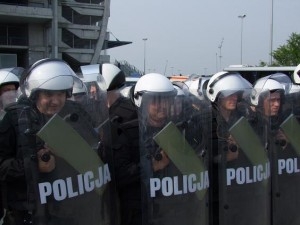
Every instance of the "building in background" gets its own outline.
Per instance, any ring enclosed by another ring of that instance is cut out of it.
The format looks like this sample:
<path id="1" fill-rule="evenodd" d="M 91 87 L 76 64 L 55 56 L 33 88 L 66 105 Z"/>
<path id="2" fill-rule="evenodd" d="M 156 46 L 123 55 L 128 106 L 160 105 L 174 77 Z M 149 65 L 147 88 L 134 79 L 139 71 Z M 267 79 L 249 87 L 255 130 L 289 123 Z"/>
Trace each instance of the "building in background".
<path id="1" fill-rule="evenodd" d="M 22 67 L 26 67 L 38 60 L 44 58 L 59 58 L 65 60 L 76 72 L 81 65 L 94 64 L 101 64 L 106 62 L 110 62 L 110 57 L 106 53 L 106 49 L 120 46 L 132 43 L 118 40 L 113 41 L 109 40 L 110 33 L 106 30 L 110 13 L 110 0 L 0 0 L 0 68 L 17 66 Z"/>

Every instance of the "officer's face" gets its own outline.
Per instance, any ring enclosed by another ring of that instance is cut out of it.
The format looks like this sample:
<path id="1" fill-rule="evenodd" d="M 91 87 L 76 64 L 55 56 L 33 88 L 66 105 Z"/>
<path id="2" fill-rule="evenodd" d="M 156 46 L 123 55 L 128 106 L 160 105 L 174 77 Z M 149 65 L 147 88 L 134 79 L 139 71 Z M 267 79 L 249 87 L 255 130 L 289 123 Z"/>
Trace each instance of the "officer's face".
<path id="1" fill-rule="evenodd" d="M 274 116 L 278 115 L 279 109 L 280 109 L 281 101 L 280 93 L 276 92 L 272 93 L 264 99 L 263 103 L 265 116 Z"/>
<path id="2" fill-rule="evenodd" d="M 180 97 L 176 97 L 175 100 L 174 104 L 175 116 L 179 116 L 180 114 L 183 110 L 183 99 Z"/>
<path id="3" fill-rule="evenodd" d="M 97 89 L 95 84 L 92 84 L 90 88 L 90 93 L 89 91 L 90 95 L 90 98 L 97 100 Z"/>
<path id="4" fill-rule="evenodd" d="M 8 104 L 15 102 L 17 97 L 16 88 L 14 84 L 6 84 L 8 85 L 3 85 L 0 89 L 0 97 L 3 108 L 4 107 Z"/>
<path id="5" fill-rule="evenodd" d="M 5 84 L 7 85 L 3 85 L 0 89 L 0 97 L 3 93 L 11 91 L 15 91 L 16 89 L 15 85 L 13 84 Z"/>
<path id="6" fill-rule="evenodd" d="M 225 110 L 231 111 L 236 109 L 237 102 L 238 98 L 238 95 L 237 94 L 234 94 L 230 95 L 226 97 L 220 97 L 220 107 Z"/>
<path id="7" fill-rule="evenodd" d="M 152 126 L 157 127 L 161 127 L 165 122 L 169 114 L 169 112 L 171 104 L 171 100 L 170 98 L 156 97 L 158 98 L 153 98 L 148 105 L 148 123 Z"/>
<path id="8" fill-rule="evenodd" d="M 66 99 L 66 91 L 40 91 L 40 93 L 39 93 L 36 105 L 39 111 L 44 114 L 48 116 L 51 116 L 60 111 L 63 107 L 65 103 Z"/>

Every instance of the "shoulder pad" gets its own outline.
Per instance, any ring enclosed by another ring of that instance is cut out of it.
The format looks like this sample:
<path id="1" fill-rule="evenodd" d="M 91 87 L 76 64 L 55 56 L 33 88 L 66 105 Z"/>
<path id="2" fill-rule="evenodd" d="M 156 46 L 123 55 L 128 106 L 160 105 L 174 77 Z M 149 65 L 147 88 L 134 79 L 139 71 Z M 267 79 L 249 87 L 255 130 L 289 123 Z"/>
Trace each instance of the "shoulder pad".
<path id="1" fill-rule="evenodd" d="M 138 117 L 137 110 L 137 109 L 130 99 L 125 98 L 121 98 L 110 108 L 109 113 L 112 118 L 116 116 L 121 118 L 118 120 L 122 123 L 136 119 Z"/>

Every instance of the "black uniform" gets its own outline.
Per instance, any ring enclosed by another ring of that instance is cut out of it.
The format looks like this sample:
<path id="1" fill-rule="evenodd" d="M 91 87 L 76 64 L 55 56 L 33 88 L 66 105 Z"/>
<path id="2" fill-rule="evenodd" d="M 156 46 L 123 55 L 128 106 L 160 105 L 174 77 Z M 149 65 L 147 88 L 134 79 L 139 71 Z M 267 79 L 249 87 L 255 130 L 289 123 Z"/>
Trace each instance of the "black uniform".
<path id="1" fill-rule="evenodd" d="M 139 140 L 139 126 L 137 118 L 137 111 L 131 100 L 123 97 L 120 97 L 109 109 L 109 115 L 111 119 L 112 131 L 112 146 L 113 150 L 117 189 L 120 201 L 121 225 L 141 225 L 141 192 L 140 169 Z"/>
<path id="2" fill-rule="evenodd" d="M 272 223 L 273 225 L 288 224 L 295 225 L 300 223 L 300 218 L 298 210 L 300 203 L 300 197 L 299 193 L 300 183 L 300 159 L 298 150 L 288 142 L 288 137 L 284 136 L 279 136 L 280 133 L 285 133 L 281 130 L 280 125 L 284 120 L 285 116 L 281 114 L 278 116 L 268 118 L 269 128 L 268 142 L 272 160 Z M 294 132 L 297 137 L 298 133 L 292 126 L 290 132 Z M 297 111 L 298 110 L 293 110 L 295 114 Z M 300 115 L 294 114 L 296 117 Z"/>
<path id="3" fill-rule="evenodd" d="M 270 173 L 269 165 L 268 161 L 262 163 L 251 161 L 252 157 L 248 155 L 249 153 L 239 147 L 237 143 L 229 141 L 230 137 L 229 130 L 234 123 L 243 116 L 247 116 L 244 110 L 234 110 L 227 122 L 214 108 L 213 131 L 212 135 L 213 139 L 213 151 L 212 184 L 212 200 L 213 205 L 212 212 L 212 216 L 213 224 L 239 224 L 243 225 L 262 224 L 268 224 L 269 208 L 270 201 L 269 196 L 269 188 L 268 188 Z M 262 181 L 256 178 L 256 167 L 262 168 L 261 171 L 265 177 Z M 235 159 L 227 160 L 227 155 L 230 151 L 237 154 Z M 261 133 L 261 145 L 263 146 L 263 130 Z M 258 126 L 252 122 L 251 126 Z M 262 131 L 259 129 L 254 129 L 257 130 Z"/>

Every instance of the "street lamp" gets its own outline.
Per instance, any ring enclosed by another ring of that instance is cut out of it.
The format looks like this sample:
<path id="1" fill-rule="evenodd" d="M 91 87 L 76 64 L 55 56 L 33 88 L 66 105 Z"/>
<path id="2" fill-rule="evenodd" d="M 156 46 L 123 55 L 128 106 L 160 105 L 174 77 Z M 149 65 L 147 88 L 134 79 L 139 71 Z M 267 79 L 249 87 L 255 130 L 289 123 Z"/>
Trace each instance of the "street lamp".
<path id="1" fill-rule="evenodd" d="M 241 66 L 242 64 L 242 57 L 243 43 L 243 20 L 246 16 L 244 13 L 244 15 L 240 15 L 237 17 L 241 19 L 241 54 L 240 52 L 241 56 L 240 54 Z"/>
<path id="2" fill-rule="evenodd" d="M 270 37 L 270 65 L 272 65 L 273 61 L 272 63 L 273 59 L 272 57 L 273 47 L 273 8 L 274 10 L 273 5 L 273 0 L 271 0 L 271 22 Z"/>
<path id="3" fill-rule="evenodd" d="M 144 74 L 146 74 L 146 41 L 149 39 L 146 38 L 141 39 L 144 41 Z"/>
<path id="4" fill-rule="evenodd" d="M 222 67 L 222 47 L 224 39 L 223 37 L 219 46 L 218 45 L 219 51 L 220 65 L 220 71 Z"/>

